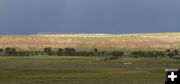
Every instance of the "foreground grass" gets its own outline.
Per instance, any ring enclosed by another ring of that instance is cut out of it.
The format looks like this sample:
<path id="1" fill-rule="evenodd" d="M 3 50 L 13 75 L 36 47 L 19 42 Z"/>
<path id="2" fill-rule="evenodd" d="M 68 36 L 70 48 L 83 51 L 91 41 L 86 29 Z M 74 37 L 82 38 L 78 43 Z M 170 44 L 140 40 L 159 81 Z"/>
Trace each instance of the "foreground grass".
<path id="1" fill-rule="evenodd" d="M 167 57 L 163 58 L 134 58 L 125 56 L 116 60 L 114 60 L 104 61 L 105 56 L 103 57 L 91 56 L 93 57 L 75 56 L 34 56 L 30 57 L 0 57 L 0 84 L 164 84 L 164 69 L 169 68 L 179 68 L 180 66 L 180 60 L 171 59 Z M 128 65 L 121 64 L 124 62 L 132 62 L 132 64 Z"/>

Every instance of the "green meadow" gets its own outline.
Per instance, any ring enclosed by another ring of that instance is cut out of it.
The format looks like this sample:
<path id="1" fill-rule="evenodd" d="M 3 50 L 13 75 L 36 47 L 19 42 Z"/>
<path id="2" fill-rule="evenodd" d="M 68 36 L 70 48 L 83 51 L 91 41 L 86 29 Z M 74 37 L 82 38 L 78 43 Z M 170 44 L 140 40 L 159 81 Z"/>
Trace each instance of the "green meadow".
<path id="1" fill-rule="evenodd" d="M 0 59 L 0 84 L 164 84 L 165 76 L 165 69 L 168 68 L 179 68 L 180 66 L 180 60 L 167 57 L 162 57 L 164 58 L 159 57 L 155 58 L 149 57 L 151 58 L 142 58 L 144 57 L 135 58 L 127 56 L 120 57 L 119 59 L 112 60 L 108 60 L 104 61 L 104 58 L 106 58 L 109 56 L 91 56 L 87 57 L 83 56 L 26 56 L 22 57 L 14 56 L 16 57 L 6 56 L 1 56 Z M 133 64 L 122 64 L 125 63 L 129 62 Z"/>

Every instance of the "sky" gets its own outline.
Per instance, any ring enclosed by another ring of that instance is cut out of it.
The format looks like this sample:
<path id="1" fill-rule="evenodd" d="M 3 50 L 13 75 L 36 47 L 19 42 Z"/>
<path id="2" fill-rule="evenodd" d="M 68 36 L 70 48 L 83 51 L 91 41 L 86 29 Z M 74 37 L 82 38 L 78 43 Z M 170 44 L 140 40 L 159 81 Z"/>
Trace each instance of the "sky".
<path id="1" fill-rule="evenodd" d="M 146 33 L 169 32 L 180 32 L 180 0 L 0 0 L 0 34 L 21 35 L 27 35 L 36 34 L 40 32 L 69 33 L 110 33 L 114 34 L 129 33 Z"/>

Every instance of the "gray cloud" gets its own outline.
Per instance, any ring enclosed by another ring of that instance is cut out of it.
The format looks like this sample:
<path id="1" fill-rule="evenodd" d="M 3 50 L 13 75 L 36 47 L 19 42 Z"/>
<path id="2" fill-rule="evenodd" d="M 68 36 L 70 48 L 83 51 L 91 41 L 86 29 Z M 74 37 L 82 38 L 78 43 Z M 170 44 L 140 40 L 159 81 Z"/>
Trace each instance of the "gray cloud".
<path id="1" fill-rule="evenodd" d="M 40 32 L 51 32 L 74 33 L 136 33 L 157 32 L 180 32 L 180 4 L 180 0 L 0 0 L 0 34 L 34 34 Z"/>

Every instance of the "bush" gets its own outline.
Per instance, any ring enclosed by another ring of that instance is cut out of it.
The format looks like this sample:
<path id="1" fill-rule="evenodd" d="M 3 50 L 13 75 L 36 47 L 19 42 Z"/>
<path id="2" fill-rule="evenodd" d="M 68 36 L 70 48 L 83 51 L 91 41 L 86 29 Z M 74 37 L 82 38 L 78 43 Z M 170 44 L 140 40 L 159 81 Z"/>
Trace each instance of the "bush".
<path id="1" fill-rule="evenodd" d="M 58 56 L 62 56 L 64 53 L 64 49 L 60 48 L 59 47 L 57 54 Z"/>
<path id="2" fill-rule="evenodd" d="M 96 52 L 97 54 L 98 50 L 97 48 L 96 48 L 94 48 L 94 52 Z"/>
<path id="3" fill-rule="evenodd" d="M 75 55 L 76 50 L 73 48 L 65 48 L 65 55 L 67 55 L 71 56 Z"/>
<path id="4" fill-rule="evenodd" d="M 44 52 L 47 53 L 51 53 L 51 47 L 47 47 L 49 48 L 44 48 Z"/>
<path id="5" fill-rule="evenodd" d="M 2 51 L 4 50 L 0 48 L 0 53 L 4 52 Z"/>
<path id="6" fill-rule="evenodd" d="M 123 56 L 124 54 L 124 52 L 122 51 L 113 51 L 112 54 L 112 56 L 117 57 Z"/>

